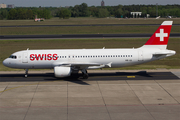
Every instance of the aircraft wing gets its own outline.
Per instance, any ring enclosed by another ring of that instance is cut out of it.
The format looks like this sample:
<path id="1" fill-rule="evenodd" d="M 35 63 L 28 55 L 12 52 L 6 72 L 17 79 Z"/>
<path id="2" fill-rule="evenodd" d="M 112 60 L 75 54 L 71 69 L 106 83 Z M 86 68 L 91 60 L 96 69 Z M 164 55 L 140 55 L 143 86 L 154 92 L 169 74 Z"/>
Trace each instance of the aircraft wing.
<path id="1" fill-rule="evenodd" d="M 93 63 L 61 63 L 57 64 L 57 63 L 53 66 L 58 66 L 71 67 L 75 69 L 96 69 L 106 67 L 111 67 L 111 63 L 113 62 L 107 64 Z"/>

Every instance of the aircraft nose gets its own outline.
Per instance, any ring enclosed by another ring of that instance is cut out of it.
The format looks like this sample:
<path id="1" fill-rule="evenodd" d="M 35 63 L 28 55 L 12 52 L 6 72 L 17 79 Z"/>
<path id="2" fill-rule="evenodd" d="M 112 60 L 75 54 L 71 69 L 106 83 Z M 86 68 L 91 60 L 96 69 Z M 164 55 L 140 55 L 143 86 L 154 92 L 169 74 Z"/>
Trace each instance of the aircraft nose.
<path id="1" fill-rule="evenodd" d="M 8 65 L 6 58 L 3 62 L 3 65 L 6 66 L 7 66 L 7 63 Z"/>

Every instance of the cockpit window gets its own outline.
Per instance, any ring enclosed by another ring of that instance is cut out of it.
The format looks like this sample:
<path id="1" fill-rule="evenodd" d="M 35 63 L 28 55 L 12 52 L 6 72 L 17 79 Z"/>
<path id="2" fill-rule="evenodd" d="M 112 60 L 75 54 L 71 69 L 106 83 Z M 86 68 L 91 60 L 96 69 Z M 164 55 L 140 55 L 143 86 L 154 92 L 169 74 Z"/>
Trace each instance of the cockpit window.
<path id="1" fill-rule="evenodd" d="M 17 57 L 14 55 L 12 55 L 8 58 L 16 59 Z"/>

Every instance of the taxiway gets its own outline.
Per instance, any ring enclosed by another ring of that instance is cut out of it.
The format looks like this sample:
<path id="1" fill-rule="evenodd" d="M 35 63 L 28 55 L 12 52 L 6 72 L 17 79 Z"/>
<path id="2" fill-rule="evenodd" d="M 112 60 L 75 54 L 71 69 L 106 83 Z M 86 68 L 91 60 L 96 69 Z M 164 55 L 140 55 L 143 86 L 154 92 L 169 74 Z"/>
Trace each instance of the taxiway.
<path id="1" fill-rule="evenodd" d="M 56 120 L 123 120 L 127 119 L 130 120 L 178 120 L 180 117 L 180 70 L 147 70 L 143 71 L 135 70 L 124 71 L 120 70 L 115 70 L 111 71 L 107 70 L 99 71 L 89 71 L 89 79 L 85 80 L 81 78 L 74 79 L 72 78 L 58 79 L 53 76 L 53 71 L 29 71 L 29 78 L 24 78 L 24 71 L 10 72 L 0 72 L 0 118 L 3 120 L 47 120 L 51 119 Z"/>

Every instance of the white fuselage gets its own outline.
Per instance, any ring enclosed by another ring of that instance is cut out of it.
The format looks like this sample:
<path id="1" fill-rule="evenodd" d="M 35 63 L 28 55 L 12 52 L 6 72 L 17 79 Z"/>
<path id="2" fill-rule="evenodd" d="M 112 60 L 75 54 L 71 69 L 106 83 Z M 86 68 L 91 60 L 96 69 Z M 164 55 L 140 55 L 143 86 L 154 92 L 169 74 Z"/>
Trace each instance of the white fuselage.
<path id="1" fill-rule="evenodd" d="M 162 52 L 162 50 L 156 49 L 143 49 L 140 48 L 136 49 L 66 49 L 68 50 L 64 49 L 58 50 L 60 49 L 48 50 L 27 50 L 16 52 L 11 55 L 16 56 L 16 59 L 8 58 L 2 63 L 8 67 L 24 69 L 50 69 L 62 64 L 76 64 L 80 63 L 83 64 L 94 63 L 102 65 L 105 65 L 110 64 L 110 66 L 103 66 L 106 67 L 122 67 L 134 65 L 159 59 L 166 57 L 167 57 L 167 55 L 163 55 L 159 57 L 155 56 L 152 55 L 156 52 Z M 102 68 L 100 66 L 90 66 L 86 68 L 88 69 Z M 168 51 L 169 53 L 169 50 L 165 50 Z"/>

